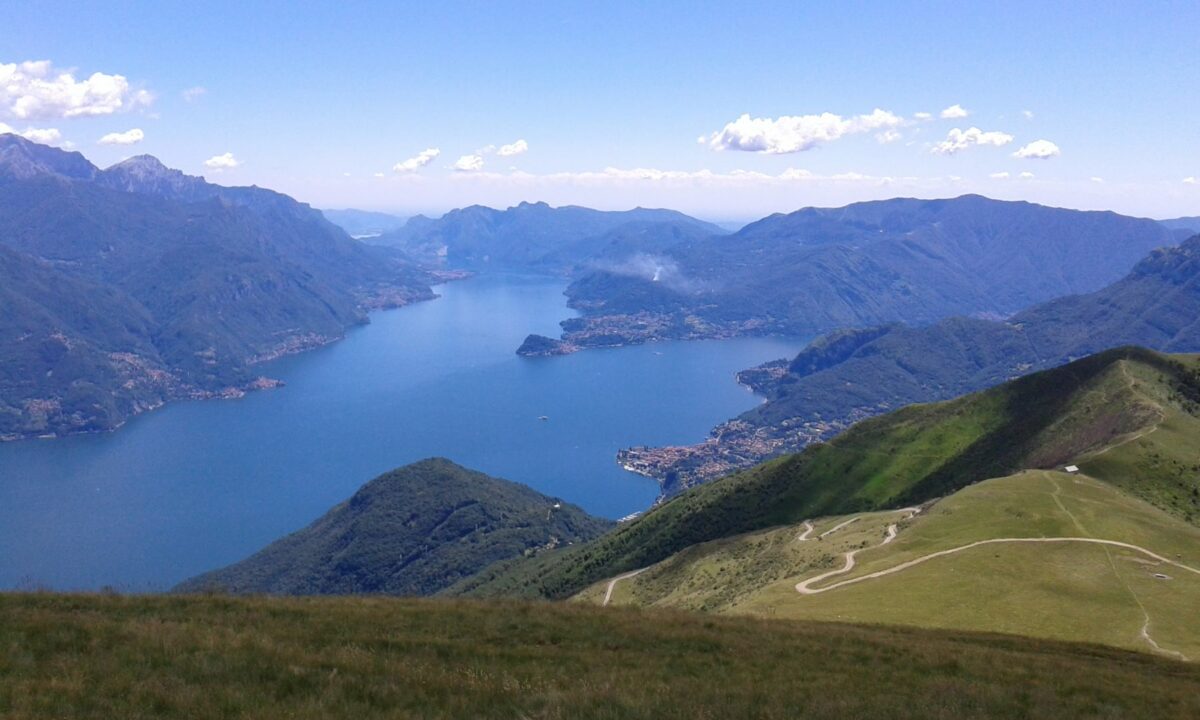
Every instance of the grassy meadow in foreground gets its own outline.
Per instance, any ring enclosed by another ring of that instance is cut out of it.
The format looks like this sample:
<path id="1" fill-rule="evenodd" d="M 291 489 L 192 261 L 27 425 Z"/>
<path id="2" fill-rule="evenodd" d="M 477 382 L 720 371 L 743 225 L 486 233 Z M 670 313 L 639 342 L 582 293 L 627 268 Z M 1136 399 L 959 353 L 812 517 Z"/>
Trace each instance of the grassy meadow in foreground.
<path id="1" fill-rule="evenodd" d="M 1200 667 L 1135 653 L 1011 637 L 806 623 L 556 604 L 375 599 L 269 599 L 257 598 L 34 595 L 0 595 L 0 716 L 7 718 L 306 718 L 310 717 L 533 718 L 985 718 L 1194 718 L 1200 715 Z"/>

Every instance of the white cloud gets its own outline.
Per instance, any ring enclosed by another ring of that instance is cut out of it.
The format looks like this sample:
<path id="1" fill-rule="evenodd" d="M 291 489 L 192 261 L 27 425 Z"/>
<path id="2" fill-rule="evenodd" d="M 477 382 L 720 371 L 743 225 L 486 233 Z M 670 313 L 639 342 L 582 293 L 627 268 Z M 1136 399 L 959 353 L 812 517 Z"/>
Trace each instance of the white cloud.
<path id="1" fill-rule="evenodd" d="M 958 128 L 954 128 L 950 130 L 945 140 L 934 145 L 931 151 L 937 154 L 953 155 L 972 146 L 979 145 L 1003 146 L 1013 141 L 1014 137 L 1009 134 L 998 131 L 983 131 L 976 127 L 971 127 L 964 131 Z"/>
<path id="2" fill-rule="evenodd" d="M 57 143 L 62 136 L 59 130 L 55 128 L 36 128 L 28 127 L 23 131 L 18 131 L 14 128 L 4 123 L 0 122 L 0 134 L 14 134 L 36 143 L 47 144 Z"/>
<path id="3" fill-rule="evenodd" d="M 992 173 L 988 176 L 993 179 L 1010 179 L 1010 173 L 1006 171 L 1000 172 Z"/>
<path id="4" fill-rule="evenodd" d="M 1035 174 L 1031 172 L 1025 171 L 1019 174 L 1019 178 L 1027 180 L 1033 179 L 1035 178 Z"/>
<path id="5" fill-rule="evenodd" d="M 726 173 L 717 173 L 707 169 L 695 170 L 665 170 L 653 168 L 623 168 L 609 167 L 599 171 L 565 172 L 538 175 L 517 171 L 508 173 L 488 172 L 461 173 L 455 176 L 462 182 L 478 182 L 508 184 L 524 187 L 559 187 L 563 186 L 598 187 L 640 186 L 652 184 L 659 187 L 786 187 L 793 184 L 800 183 L 829 187 L 849 184 L 879 187 L 898 183 L 909 184 L 920 181 L 915 177 L 878 177 L 855 172 L 847 172 L 830 175 L 818 175 L 803 169 L 789 168 L 774 176 L 759 171 L 733 170 Z"/>
<path id="6" fill-rule="evenodd" d="M 777 176 L 782 180 L 803 180 L 812 178 L 814 176 L 812 172 L 804 169 L 789 168 Z"/>
<path id="7" fill-rule="evenodd" d="M 1198 184 L 1197 178 L 1193 176 L 1190 176 L 1183 179 L 1182 182 L 1185 184 L 1193 185 Z"/>
<path id="8" fill-rule="evenodd" d="M 49 60 L 0 64 L 0 116 L 31 120 L 51 118 L 65 118 L 106 115 L 150 104 L 154 97 L 145 90 L 135 90 L 124 76 L 95 73 L 83 80 L 76 80 L 71 70 L 56 70 Z"/>
<path id="9" fill-rule="evenodd" d="M 386 175 L 382 172 L 377 172 L 373 174 L 373 177 L 378 178 L 382 178 Z"/>
<path id="10" fill-rule="evenodd" d="M 1097 176 L 1093 176 L 1089 179 L 1094 183 L 1105 183 L 1105 182 L 1104 178 Z"/>
<path id="11" fill-rule="evenodd" d="M 484 160 L 481 154 L 468 154 L 460 157 L 453 167 L 456 171 L 465 172 L 474 172 L 483 169 Z"/>
<path id="12" fill-rule="evenodd" d="M 871 114 L 848 117 L 827 113 L 816 115 L 784 116 L 777 118 L 751 118 L 749 114 L 744 114 L 734 121 L 727 124 L 721 131 L 712 133 L 706 142 L 714 150 L 735 150 L 776 154 L 801 152 L 848 135 L 899 127 L 905 120 L 888 111 L 876 108 Z"/>
<path id="13" fill-rule="evenodd" d="M 882 144 L 888 144 L 899 140 L 902 138 L 902 134 L 898 131 L 893 129 L 889 129 L 876 134 L 875 139 Z"/>
<path id="14" fill-rule="evenodd" d="M 144 133 L 141 129 L 135 128 L 124 132 L 113 132 L 105 135 L 97 142 L 102 145 L 132 145 L 144 140 Z"/>
<path id="15" fill-rule="evenodd" d="M 393 171 L 399 173 L 412 173 L 429 164 L 434 159 L 440 155 L 440 148 L 428 148 L 417 155 L 407 159 L 393 166 Z"/>
<path id="16" fill-rule="evenodd" d="M 1034 114 L 1031 110 L 1022 110 L 1022 115 L 1027 119 L 1031 120 L 1034 118 Z"/>
<path id="17" fill-rule="evenodd" d="M 510 144 L 503 145 L 496 151 L 498 156 L 505 157 L 516 156 L 527 152 L 528 148 L 527 142 L 523 139 L 520 139 Z"/>
<path id="18" fill-rule="evenodd" d="M 932 119 L 933 115 L 928 112 L 918 112 L 913 115 L 915 120 L 920 121 L 927 121 Z"/>
<path id="19" fill-rule="evenodd" d="M 1032 142 L 1026 145 L 1015 152 L 1013 156 L 1018 158 L 1033 159 L 1047 159 L 1059 156 L 1061 152 L 1060 148 L 1052 142 L 1043 139 Z"/>
<path id="20" fill-rule="evenodd" d="M 207 93 L 207 89 L 201 86 L 195 86 L 182 91 L 181 95 L 184 100 L 189 103 L 192 103 L 198 100 Z"/>
<path id="21" fill-rule="evenodd" d="M 204 162 L 205 167 L 218 171 L 228 170 L 238 167 L 241 163 L 235 158 L 231 152 L 227 152 L 221 155 L 213 156 Z"/>
<path id="22" fill-rule="evenodd" d="M 959 104 L 955 104 L 941 111 L 940 116 L 943 119 L 960 119 L 966 117 L 971 113 Z"/>

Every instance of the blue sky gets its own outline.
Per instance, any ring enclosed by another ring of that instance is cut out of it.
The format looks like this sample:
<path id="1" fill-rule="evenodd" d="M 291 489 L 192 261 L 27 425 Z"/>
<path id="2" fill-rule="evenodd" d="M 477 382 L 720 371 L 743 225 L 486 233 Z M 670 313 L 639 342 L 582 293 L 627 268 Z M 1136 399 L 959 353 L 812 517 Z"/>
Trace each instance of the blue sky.
<path id="1" fill-rule="evenodd" d="M 76 148 L 102 166 L 145 151 L 180 169 L 223 183 L 276 187 L 316 206 L 435 212 L 475 202 L 503 206 L 527 199 L 605 207 L 668 206 L 715 219 L 742 219 L 800 207 L 895 196 L 941 197 L 969 193 L 1161 217 L 1200 213 L 1200 3 L 752 3 L 306 3 L 302 12 L 287 3 L 17 3 L 7 8 L 0 34 L 0 72 L 15 63 L 0 91 L 0 124 Z M 75 98 L 93 72 L 126 78 L 112 93 Z M 63 87 L 62 72 L 71 72 L 75 86 Z M 439 150 L 423 165 L 420 152 Z"/>

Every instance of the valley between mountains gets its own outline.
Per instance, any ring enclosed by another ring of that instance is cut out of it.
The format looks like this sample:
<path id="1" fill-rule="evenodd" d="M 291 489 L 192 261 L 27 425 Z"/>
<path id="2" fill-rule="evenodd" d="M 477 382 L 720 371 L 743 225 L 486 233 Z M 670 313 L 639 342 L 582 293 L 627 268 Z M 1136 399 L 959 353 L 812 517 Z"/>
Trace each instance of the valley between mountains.
<path id="1" fill-rule="evenodd" d="M 733 232 L 668 210 L 612 212 L 526 202 L 503 211 L 471 206 L 432 220 L 337 210 L 328 216 L 270 190 L 220 187 L 139 156 L 102 171 L 77 155 L 4 136 L 0 150 L 0 260 L 8 328 L 1 328 L 0 426 L 7 440 L 115 430 L 129 418 L 173 400 L 233 396 L 278 385 L 254 369 L 269 359 L 333 342 L 375 310 L 436 298 L 431 286 L 448 279 L 516 273 L 561 278 L 578 317 L 563 321 L 561 338 L 531 334 L 508 360 L 530 370 L 572 353 L 667 340 L 816 335 L 798 354 L 741 371 L 736 379 L 765 399 L 694 446 L 626 447 L 616 458 L 625 468 L 660 481 L 661 497 L 647 510 L 615 522 L 560 498 L 435 457 L 384 472 L 320 517 L 233 563 L 186 579 L 167 598 L 120 601 L 73 599 L 126 629 L 139 613 L 292 613 L 294 631 L 314 638 L 322 609 L 349 624 L 393 621 L 411 610 L 470 627 L 497 606 L 524 618 L 506 631 L 559 634 L 558 627 L 601 627 L 620 611 L 692 643 L 698 628 L 679 611 L 725 616 L 713 623 L 795 622 L 870 627 L 862 642 L 883 648 L 892 632 L 924 648 L 948 638 L 981 645 L 980 653 L 1041 653 L 1054 642 L 1076 663 L 1100 646 L 1176 663 L 1200 660 L 1200 529 L 1200 360 L 1200 252 L 1200 237 L 1169 223 L 970 197 L 929 201 L 901 199 L 772 216 Z M 17 595 L 0 602 L 9 618 L 63 612 L 45 597 Z M 330 596 L 439 597 L 437 603 L 391 606 Z M 544 618 L 527 617 L 528 601 L 559 601 Z M 280 596 L 326 597 L 322 605 L 296 605 Z M 50 642 L 35 630 L 20 643 Z M 178 647 L 195 648 L 190 629 Z"/>

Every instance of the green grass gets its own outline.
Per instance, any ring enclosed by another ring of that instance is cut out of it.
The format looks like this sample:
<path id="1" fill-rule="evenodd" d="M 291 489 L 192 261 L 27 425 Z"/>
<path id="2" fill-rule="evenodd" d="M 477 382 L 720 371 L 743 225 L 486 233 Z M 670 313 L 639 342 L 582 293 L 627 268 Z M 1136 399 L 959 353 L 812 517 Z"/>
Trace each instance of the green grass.
<path id="1" fill-rule="evenodd" d="M 557 604 L 341 598 L 297 599 L 27 595 L 0 595 L 0 716 L 10 720 L 33 718 L 690 718 L 1042 718 L 1193 718 L 1200 715 L 1200 667 L 1136 653 L 1004 636 L 742 618 Z"/>
<path id="2" fill-rule="evenodd" d="M 1085 457 L 1159 423 L 1165 415 L 1200 428 L 1200 406 L 1187 399 L 1200 392 L 1200 381 L 1192 357 L 1173 358 L 1137 348 L 1126 348 L 1106 352 L 949 402 L 913 406 L 860 423 L 832 441 L 687 491 L 593 542 L 532 560 L 499 564 L 449 589 L 453 595 L 566 598 L 602 579 L 652 564 L 699 543 L 799 522 L 806 518 L 898 507 L 947 495 L 975 482 L 1029 468 L 1050 468 Z M 1141 477 L 1142 496 L 1185 518 L 1189 514 L 1168 502 L 1165 484 L 1199 494 L 1200 475 L 1182 479 L 1152 467 Z"/>
<path id="3" fill-rule="evenodd" d="M 842 553 L 861 548 L 854 570 L 825 584 L 878 572 L 932 553 L 995 537 L 1090 537 L 1128 542 L 1200 569 L 1200 528 L 1095 479 L 1053 472 L 1034 471 L 978 483 L 936 503 L 912 520 L 901 521 L 897 512 L 870 513 L 823 540 L 795 541 L 801 528 L 793 526 L 716 541 L 685 551 L 618 585 L 612 602 L 794 618 L 895 624 L 939 628 L 1004 632 L 1039 637 L 1093 642 L 1149 652 L 1155 651 L 1140 632 L 1149 616 L 1148 634 L 1164 649 L 1200 661 L 1199 575 L 1158 563 L 1133 550 L 1088 544 L 994 544 L 941 557 L 896 573 L 809 596 L 798 595 L 795 583 L 843 564 Z M 876 548 L 890 523 L 898 523 L 900 531 L 894 542 Z M 815 520 L 812 538 L 848 517 Z M 598 602 L 604 582 L 581 593 L 579 600 Z"/>
<path id="4" fill-rule="evenodd" d="M 1148 433 L 1137 433 L 1118 445 L 1083 458 L 1078 463 L 1088 474 L 1102 478 L 1130 493 L 1162 508 L 1195 524 L 1200 524 L 1200 415 L 1196 411 L 1197 400 L 1183 397 L 1186 388 L 1175 386 L 1164 387 L 1145 375 L 1141 368 L 1131 367 L 1131 373 L 1140 393 L 1155 394 L 1161 417 Z M 1200 373 L 1200 360 L 1195 356 L 1175 356 L 1195 373 Z"/>

